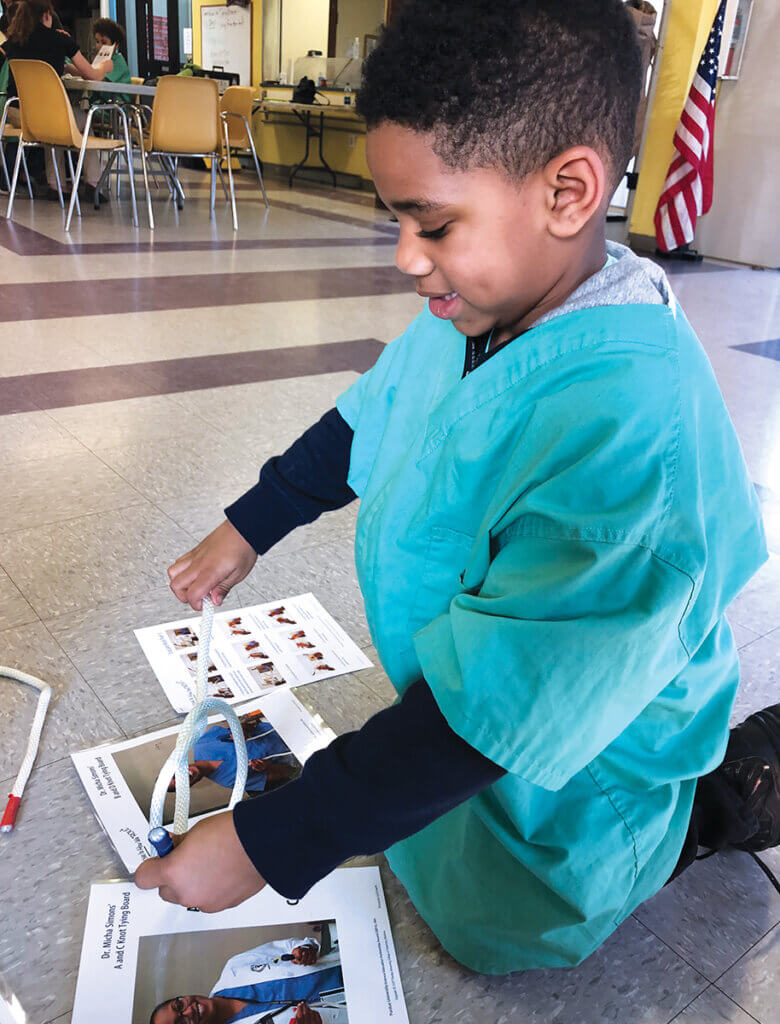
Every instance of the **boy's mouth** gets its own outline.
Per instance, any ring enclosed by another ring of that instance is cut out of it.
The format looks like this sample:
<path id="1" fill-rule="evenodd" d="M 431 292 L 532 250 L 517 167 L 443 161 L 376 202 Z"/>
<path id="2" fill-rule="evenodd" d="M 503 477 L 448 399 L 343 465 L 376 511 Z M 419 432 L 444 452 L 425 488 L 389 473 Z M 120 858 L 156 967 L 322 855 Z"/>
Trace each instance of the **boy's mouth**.
<path id="1" fill-rule="evenodd" d="M 454 291 L 449 293 L 435 295 L 419 293 L 428 298 L 430 311 L 436 316 L 442 319 L 451 319 L 459 307 L 460 301 L 459 293 Z"/>

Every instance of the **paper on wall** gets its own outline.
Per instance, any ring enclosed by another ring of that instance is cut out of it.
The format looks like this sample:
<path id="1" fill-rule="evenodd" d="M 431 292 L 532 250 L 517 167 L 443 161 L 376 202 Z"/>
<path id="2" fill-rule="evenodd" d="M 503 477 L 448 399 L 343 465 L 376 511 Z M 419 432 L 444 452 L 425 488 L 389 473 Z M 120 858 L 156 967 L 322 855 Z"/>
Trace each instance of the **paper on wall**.
<path id="1" fill-rule="evenodd" d="M 200 914 L 163 902 L 155 891 L 140 891 L 130 882 L 99 883 L 91 889 L 71 1024 L 105 1024 L 107 1014 L 114 1024 L 145 1024 L 156 1005 L 177 997 L 201 996 L 197 1019 L 208 1017 L 210 997 L 240 988 L 245 1024 L 288 1024 L 297 1007 L 296 989 L 304 977 L 310 993 L 304 1001 L 324 1024 L 409 1024 L 379 872 L 375 867 L 339 869 L 317 884 L 303 899 L 291 904 L 268 887 L 238 907 L 215 914 Z M 316 951 L 316 964 L 298 967 L 290 962 L 291 949 L 307 944 Z"/>
<path id="2" fill-rule="evenodd" d="M 275 690 L 297 686 L 371 667 L 371 662 L 311 593 L 278 601 L 214 614 L 208 682 L 210 694 L 221 697 L 232 703 Z M 189 711 L 195 704 L 198 618 L 190 618 L 136 630 L 135 634 L 167 697 L 176 711 L 181 713 Z"/>
<path id="3" fill-rule="evenodd" d="M 159 772 L 176 743 L 179 727 L 171 727 L 118 743 L 112 743 L 74 753 L 71 757 L 98 819 L 129 872 L 134 872 L 141 862 L 154 854 L 147 840 L 149 811 L 152 791 Z M 294 777 L 311 754 L 327 745 L 335 734 L 307 711 L 292 692 L 285 690 L 246 703 L 236 709 L 245 731 L 250 761 L 246 798 L 262 799 L 262 792 L 268 792 Z M 223 718 L 217 715 L 209 717 L 209 728 L 190 756 L 191 765 L 200 751 L 208 760 L 191 788 L 189 827 L 201 818 L 220 811 L 228 806 L 235 777 L 235 755 L 231 737 Z M 163 824 L 172 822 L 175 795 L 173 791 L 166 799 Z M 218 771 L 213 770 L 215 750 L 218 761 Z"/>

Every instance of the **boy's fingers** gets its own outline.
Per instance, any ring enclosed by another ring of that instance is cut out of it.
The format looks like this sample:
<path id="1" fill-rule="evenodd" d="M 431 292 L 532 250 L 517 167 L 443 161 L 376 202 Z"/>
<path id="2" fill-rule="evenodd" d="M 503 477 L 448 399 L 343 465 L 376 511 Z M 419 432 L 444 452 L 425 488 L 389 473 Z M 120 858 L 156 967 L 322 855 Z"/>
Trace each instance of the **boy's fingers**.
<path id="1" fill-rule="evenodd" d="M 174 904 L 181 904 L 181 901 L 172 887 L 164 885 L 159 888 L 159 896 L 163 901 Z"/>
<path id="2" fill-rule="evenodd" d="M 141 863 L 137 869 L 134 876 L 134 881 L 137 887 L 141 889 L 150 889 L 157 888 L 163 885 L 164 873 L 162 859 L 154 857 L 146 860 Z"/>
<path id="3" fill-rule="evenodd" d="M 194 549 L 181 556 L 173 563 L 167 569 L 169 577 L 173 578 L 179 575 L 183 570 L 189 566 L 192 560 Z"/>

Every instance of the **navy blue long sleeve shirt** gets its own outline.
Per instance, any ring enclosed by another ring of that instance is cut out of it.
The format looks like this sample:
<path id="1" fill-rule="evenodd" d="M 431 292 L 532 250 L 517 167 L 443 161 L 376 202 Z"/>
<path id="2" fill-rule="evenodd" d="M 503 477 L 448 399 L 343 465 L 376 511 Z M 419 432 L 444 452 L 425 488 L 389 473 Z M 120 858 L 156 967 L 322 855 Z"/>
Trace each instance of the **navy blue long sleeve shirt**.
<path id="1" fill-rule="evenodd" d="M 300 898 L 315 883 L 352 855 L 375 853 L 412 834 L 499 779 L 505 771 L 479 753 L 450 728 L 423 678 L 409 688 L 400 702 L 372 717 L 361 729 L 342 735 L 309 759 L 298 779 L 260 798 L 239 804 L 232 813 L 240 841 L 261 876 L 286 898 Z M 334 408 L 281 455 L 264 464 L 257 484 L 225 510 L 227 518 L 261 556 L 295 527 L 314 521 L 323 513 L 343 507 L 357 497 L 347 482 L 353 431 Z"/>

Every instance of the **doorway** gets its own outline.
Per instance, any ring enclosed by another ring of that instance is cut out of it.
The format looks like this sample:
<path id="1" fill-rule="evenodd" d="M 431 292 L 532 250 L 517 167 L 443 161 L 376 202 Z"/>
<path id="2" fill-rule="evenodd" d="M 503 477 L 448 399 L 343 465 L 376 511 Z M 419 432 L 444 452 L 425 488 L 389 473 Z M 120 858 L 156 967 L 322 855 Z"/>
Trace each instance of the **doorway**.
<path id="1" fill-rule="evenodd" d="M 138 74 L 145 79 L 167 74 L 176 74 L 181 68 L 181 61 L 178 0 L 135 0 L 135 14 L 138 68 Z"/>

